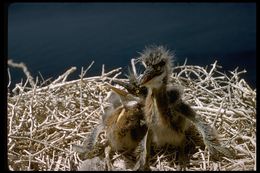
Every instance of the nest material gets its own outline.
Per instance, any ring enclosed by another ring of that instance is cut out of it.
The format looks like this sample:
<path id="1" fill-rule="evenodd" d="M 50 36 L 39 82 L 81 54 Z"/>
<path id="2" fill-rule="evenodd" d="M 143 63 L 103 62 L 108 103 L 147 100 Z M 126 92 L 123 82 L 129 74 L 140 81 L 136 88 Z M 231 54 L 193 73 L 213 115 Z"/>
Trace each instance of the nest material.
<path id="1" fill-rule="evenodd" d="M 9 91 L 10 81 L 8 87 L 8 106 L 7 110 L 8 116 L 8 139 L 7 143 L 8 147 L 8 166 L 10 170 L 59 170 L 63 171 L 72 170 L 77 170 L 82 161 L 78 154 L 72 150 L 71 144 L 81 145 L 87 135 L 99 122 L 103 107 L 105 103 L 104 99 L 107 95 L 109 90 L 105 86 L 105 82 L 111 83 L 113 79 L 118 77 L 121 73 L 121 68 L 115 69 L 106 73 L 103 66 L 101 75 L 93 77 L 84 77 L 87 71 L 92 66 L 93 62 L 84 72 L 83 68 L 79 80 L 66 81 L 68 75 L 75 71 L 75 67 L 71 68 L 57 79 L 44 87 L 39 85 L 38 78 L 35 82 L 26 69 L 27 80 L 24 84 L 20 83 L 12 91 Z M 182 86 L 184 90 L 183 99 L 207 122 L 217 128 L 221 142 L 232 148 L 236 154 L 236 158 L 230 159 L 223 157 L 220 161 L 216 162 L 209 159 L 209 154 L 207 148 L 203 149 L 198 149 L 192 156 L 187 170 L 256 170 L 256 91 L 250 88 L 244 79 L 240 79 L 240 74 L 246 72 L 236 69 L 226 74 L 220 71 L 220 67 L 216 62 L 209 67 L 191 66 L 185 64 L 175 67 L 171 77 L 171 83 Z M 164 148 L 153 153 L 150 163 L 152 170 L 176 170 L 175 157 L 175 153 L 166 153 Z M 117 152 L 113 156 L 115 161 L 114 166 L 120 169 L 122 160 L 116 162 L 120 157 Z M 105 142 L 105 135 L 102 133 L 99 143 Z M 7 63 L 13 67 L 17 67 L 11 60 Z M 126 79 L 119 79 L 125 82 Z M 135 73 L 135 68 L 131 63 Z"/>

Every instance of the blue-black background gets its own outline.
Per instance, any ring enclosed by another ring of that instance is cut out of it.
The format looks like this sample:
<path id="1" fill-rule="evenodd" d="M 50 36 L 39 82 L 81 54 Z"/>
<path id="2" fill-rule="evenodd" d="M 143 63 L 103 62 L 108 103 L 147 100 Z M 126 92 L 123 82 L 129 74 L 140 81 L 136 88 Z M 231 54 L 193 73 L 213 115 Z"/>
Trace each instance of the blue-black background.
<path id="1" fill-rule="evenodd" d="M 12 59 L 16 62 L 24 62 L 32 73 L 34 77 L 40 72 L 45 79 L 51 77 L 55 78 L 64 72 L 72 66 L 76 66 L 78 70 L 70 79 L 77 78 L 83 65 L 86 68 L 94 59 L 95 63 L 86 76 L 99 75 L 101 72 L 101 67 L 103 63 L 107 71 L 120 66 L 126 70 L 131 58 L 137 57 L 144 47 L 151 44 L 161 44 L 167 46 L 170 50 L 174 51 L 177 59 L 175 63 L 182 64 L 187 57 L 188 64 L 205 66 L 212 64 L 216 59 L 225 71 L 232 70 L 237 67 L 241 70 L 246 69 L 247 73 L 242 76 L 254 89 L 256 85 L 256 3 L 14 3 L 9 6 L 8 11 L 8 58 Z M 12 85 L 20 81 L 21 78 L 25 78 L 24 74 L 19 70 L 11 68 L 12 81 Z"/>

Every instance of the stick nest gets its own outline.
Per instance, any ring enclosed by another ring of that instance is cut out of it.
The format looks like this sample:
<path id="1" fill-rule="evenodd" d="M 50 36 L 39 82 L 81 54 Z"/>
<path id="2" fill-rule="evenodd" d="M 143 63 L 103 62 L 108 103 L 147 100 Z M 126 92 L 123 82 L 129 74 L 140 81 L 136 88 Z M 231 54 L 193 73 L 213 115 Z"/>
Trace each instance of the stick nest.
<path id="1" fill-rule="evenodd" d="M 121 73 L 121 67 L 105 73 L 103 65 L 101 76 L 85 77 L 87 70 L 92 66 L 93 62 L 86 70 L 82 69 L 79 79 L 66 82 L 67 76 L 76 70 L 74 66 L 52 82 L 46 83 L 44 87 L 38 82 L 38 78 L 34 81 L 24 64 L 16 64 L 10 60 L 8 63 L 10 67 L 22 67 L 28 79 L 23 83 L 18 83 L 14 89 L 10 91 L 11 76 L 9 72 L 8 97 L 8 105 L 7 109 L 8 117 L 8 139 L 7 143 L 8 147 L 8 166 L 10 170 L 59 170 L 64 171 L 77 169 L 82 161 L 77 153 L 72 150 L 71 144 L 81 145 L 84 139 L 92 129 L 95 126 L 99 123 L 100 117 L 105 103 L 104 99 L 107 95 L 109 91 L 105 86 L 105 82 L 111 83 L 113 79 L 118 77 Z M 225 73 L 221 72 L 221 68 L 216 62 L 207 67 L 186 65 L 186 61 L 183 65 L 176 66 L 171 76 L 172 83 L 182 86 L 184 90 L 183 99 L 207 122 L 217 128 L 221 142 L 231 147 L 236 152 L 236 158 L 230 159 L 223 157 L 220 161 L 216 162 L 210 160 L 207 148 L 198 150 L 192 157 L 187 170 L 256 170 L 256 90 L 251 89 L 244 79 L 240 79 L 240 75 L 246 72 L 236 69 Z M 153 155 L 150 161 L 152 170 L 176 170 L 175 160 L 172 153 L 167 153 L 162 149 Z M 114 165 L 116 168 L 122 166 L 118 160 Z M 105 135 L 101 135 L 101 141 L 105 139 Z M 117 152 L 115 153 L 113 157 L 119 157 Z M 119 79 L 123 81 L 127 81 L 127 79 Z"/>

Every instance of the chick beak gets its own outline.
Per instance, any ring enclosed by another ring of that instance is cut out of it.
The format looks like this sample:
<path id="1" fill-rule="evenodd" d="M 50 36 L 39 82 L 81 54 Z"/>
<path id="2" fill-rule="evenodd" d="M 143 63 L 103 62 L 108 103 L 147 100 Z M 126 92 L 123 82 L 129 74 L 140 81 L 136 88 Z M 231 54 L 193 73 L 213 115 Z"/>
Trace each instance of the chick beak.
<path id="1" fill-rule="evenodd" d="M 147 83 L 148 82 L 156 76 L 157 74 L 153 68 L 149 68 L 149 66 L 144 72 L 139 81 L 140 86 L 145 86 Z"/>
<path id="2" fill-rule="evenodd" d="M 133 85 L 129 84 L 130 83 L 123 82 L 120 80 L 114 79 L 113 81 L 117 84 L 123 86 L 128 92 L 132 94 L 133 93 L 135 93 L 135 89 Z M 122 93 L 120 91 L 118 92 L 111 88 L 112 90 L 118 94 Z M 122 94 L 120 95 L 124 95 L 126 94 Z"/>
<path id="3" fill-rule="evenodd" d="M 128 93 L 123 90 L 117 88 L 107 83 L 107 86 L 117 94 L 121 97 L 127 97 Z"/>
<path id="4" fill-rule="evenodd" d="M 106 83 L 109 88 L 117 94 L 120 98 L 120 101 L 121 99 L 123 105 L 124 105 L 128 104 L 126 103 L 130 101 L 136 101 L 137 103 L 140 99 L 137 97 L 135 97 L 127 92 L 121 89 L 115 87 L 107 83 Z"/>

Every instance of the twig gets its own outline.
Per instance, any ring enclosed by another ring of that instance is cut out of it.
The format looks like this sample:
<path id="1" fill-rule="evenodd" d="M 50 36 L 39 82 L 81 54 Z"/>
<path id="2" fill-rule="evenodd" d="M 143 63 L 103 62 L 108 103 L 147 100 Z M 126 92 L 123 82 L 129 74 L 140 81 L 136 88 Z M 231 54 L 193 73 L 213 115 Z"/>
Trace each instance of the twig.
<path id="1" fill-rule="evenodd" d="M 74 72 L 77 68 L 75 67 L 71 67 L 71 68 L 64 73 L 65 74 L 60 75 L 57 79 L 52 82 L 52 85 L 54 85 L 61 82 L 62 83 L 64 83 L 69 75 Z"/>
<path id="2" fill-rule="evenodd" d="M 8 65 L 12 67 L 20 68 L 22 69 L 24 73 L 27 77 L 31 86 L 33 87 L 34 85 L 33 77 L 32 77 L 25 64 L 21 62 L 22 63 L 16 63 L 12 61 L 14 60 L 10 59 L 8 61 Z"/>
<path id="3" fill-rule="evenodd" d="M 11 83 L 11 77 L 10 70 L 11 69 L 7 68 L 8 76 L 8 82 L 9 80 L 7 87 L 8 89 L 10 87 Z"/>

